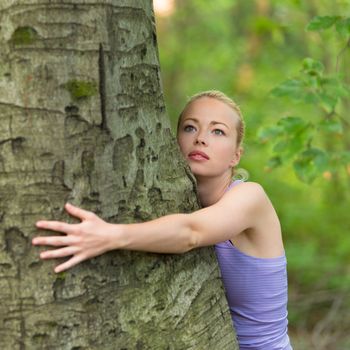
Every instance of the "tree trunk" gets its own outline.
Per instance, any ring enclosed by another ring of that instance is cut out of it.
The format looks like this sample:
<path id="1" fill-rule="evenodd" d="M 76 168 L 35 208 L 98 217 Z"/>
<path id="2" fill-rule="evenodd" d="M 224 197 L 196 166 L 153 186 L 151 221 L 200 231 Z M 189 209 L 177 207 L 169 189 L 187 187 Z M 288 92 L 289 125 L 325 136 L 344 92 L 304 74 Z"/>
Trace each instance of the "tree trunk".
<path id="1" fill-rule="evenodd" d="M 143 221 L 171 212 L 185 212 L 198 208 L 191 178 L 180 157 L 166 117 L 161 87 L 154 22 L 151 1 L 121 0 L 92 1 L 88 0 L 2 0 L 0 6 L 0 218 L 1 231 L 0 252 L 0 349 L 237 349 L 214 254 L 211 248 L 198 250 L 184 255 L 165 255 L 118 251 L 93 259 L 59 275 L 53 273 L 54 262 L 40 262 L 38 248 L 31 247 L 31 238 L 38 234 L 34 222 L 40 218 L 69 220 L 62 208 L 67 201 L 97 213 L 110 222 L 128 222 Z"/>

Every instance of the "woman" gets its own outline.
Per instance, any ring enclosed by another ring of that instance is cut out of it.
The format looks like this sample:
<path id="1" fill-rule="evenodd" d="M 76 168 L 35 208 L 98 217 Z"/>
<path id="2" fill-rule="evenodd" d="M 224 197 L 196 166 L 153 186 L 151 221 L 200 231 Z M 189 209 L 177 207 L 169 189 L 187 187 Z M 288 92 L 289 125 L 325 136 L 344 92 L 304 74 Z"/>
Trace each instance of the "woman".
<path id="1" fill-rule="evenodd" d="M 185 107 L 179 118 L 177 139 L 181 150 L 197 180 L 198 192 L 203 208 L 190 214 L 180 214 L 168 215 L 145 223 L 129 224 L 109 224 L 94 214 L 68 204 L 65 208 L 69 214 L 80 219 L 81 223 L 77 224 L 49 221 L 37 221 L 38 228 L 62 232 L 66 236 L 37 237 L 33 239 L 33 245 L 50 245 L 58 248 L 40 253 L 42 259 L 70 257 L 67 261 L 56 267 L 54 272 L 60 272 L 70 268 L 82 261 L 115 249 L 123 249 L 164 253 L 183 253 L 195 248 L 215 244 L 216 251 L 230 309 L 237 333 L 240 349 L 275 350 L 280 349 L 287 350 L 291 349 L 287 332 L 287 285 L 286 262 L 279 220 L 271 203 L 261 186 L 252 182 L 231 181 L 233 168 L 239 163 L 242 151 L 241 145 L 244 132 L 244 126 L 240 110 L 235 103 L 222 93 L 217 91 L 208 91 L 193 96 Z"/>

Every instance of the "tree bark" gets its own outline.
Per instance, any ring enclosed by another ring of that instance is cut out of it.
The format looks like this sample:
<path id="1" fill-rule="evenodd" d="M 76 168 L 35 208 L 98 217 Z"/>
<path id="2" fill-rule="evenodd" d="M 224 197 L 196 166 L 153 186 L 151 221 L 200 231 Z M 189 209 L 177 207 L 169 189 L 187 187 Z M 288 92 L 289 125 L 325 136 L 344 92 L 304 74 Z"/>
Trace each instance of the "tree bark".
<path id="1" fill-rule="evenodd" d="M 0 349 L 237 349 L 227 305 L 212 248 L 201 249 L 182 255 L 166 255 L 119 251 L 110 253 L 83 263 L 65 273 L 57 275 L 53 273 L 54 262 L 41 262 L 38 249 L 31 246 L 32 237 L 39 234 L 33 225 L 38 218 L 70 220 L 62 210 L 64 203 L 68 201 L 98 214 L 110 222 L 131 222 L 148 220 L 171 212 L 188 212 L 196 209 L 198 204 L 193 190 L 194 182 L 180 156 L 166 116 L 161 86 L 154 21 L 151 1 L 121 0 L 92 1 L 88 0 L 2 0 L 0 6 L 0 232 Z"/>

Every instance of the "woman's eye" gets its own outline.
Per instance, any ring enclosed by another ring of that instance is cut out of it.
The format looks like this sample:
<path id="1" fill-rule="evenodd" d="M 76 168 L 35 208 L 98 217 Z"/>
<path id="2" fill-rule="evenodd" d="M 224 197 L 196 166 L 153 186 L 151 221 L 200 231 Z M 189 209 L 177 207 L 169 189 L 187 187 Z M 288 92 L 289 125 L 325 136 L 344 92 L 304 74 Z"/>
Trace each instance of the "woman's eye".
<path id="1" fill-rule="evenodd" d="M 220 129 L 214 129 L 213 132 L 215 135 L 225 135 L 224 131 Z"/>
<path id="2" fill-rule="evenodd" d="M 190 132 L 195 131 L 195 130 L 194 126 L 190 125 L 186 125 L 184 128 L 185 133 L 186 132 Z"/>

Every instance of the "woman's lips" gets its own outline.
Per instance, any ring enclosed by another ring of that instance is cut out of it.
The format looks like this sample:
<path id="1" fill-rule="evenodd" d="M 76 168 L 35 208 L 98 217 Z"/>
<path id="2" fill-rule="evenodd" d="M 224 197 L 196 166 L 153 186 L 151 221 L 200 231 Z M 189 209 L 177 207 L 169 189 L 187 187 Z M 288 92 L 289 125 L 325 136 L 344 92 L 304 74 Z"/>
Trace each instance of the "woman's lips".
<path id="1" fill-rule="evenodd" d="M 209 160 L 209 156 L 205 153 L 200 151 L 193 151 L 188 154 L 188 157 L 193 160 Z"/>

